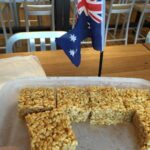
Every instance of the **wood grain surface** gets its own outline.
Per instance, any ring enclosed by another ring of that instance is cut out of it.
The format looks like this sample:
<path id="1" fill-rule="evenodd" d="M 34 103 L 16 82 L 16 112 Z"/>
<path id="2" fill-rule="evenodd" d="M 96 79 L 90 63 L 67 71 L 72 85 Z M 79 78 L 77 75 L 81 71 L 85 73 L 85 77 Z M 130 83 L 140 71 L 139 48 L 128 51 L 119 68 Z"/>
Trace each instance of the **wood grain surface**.
<path id="1" fill-rule="evenodd" d="M 146 47 L 149 51 L 150 49 L 150 44 L 147 43 L 143 45 Z"/>
<path id="2" fill-rule="evenodd" d="M 150 52 L 145 46 L 141 44 L 136 44 L 138 45 L 118 46 L 109 46 L 105 48 L 104 55 L 104 60 L 102 76 L 121 77 L 126 77 L 141 78 L 145 79 L 150 80 Z M 1 53 L 0 58 L 5 58 L 15 56 L 19 56 L 34 55 L 38 57 L 48 77 L 49 76 L 97 76 L 98 72 L 99 62 L 99 51 L 96 51 L 91 48 L 84 48 L 83 47 L 81 57 L 82 55 L 81 64 L 79 68 L 75 67 L 70 61 L 67 57 L 62 50 L 54 51 L 35 52 L 31 53 L 20 53 L 6 54 L 2 54 Z"/>

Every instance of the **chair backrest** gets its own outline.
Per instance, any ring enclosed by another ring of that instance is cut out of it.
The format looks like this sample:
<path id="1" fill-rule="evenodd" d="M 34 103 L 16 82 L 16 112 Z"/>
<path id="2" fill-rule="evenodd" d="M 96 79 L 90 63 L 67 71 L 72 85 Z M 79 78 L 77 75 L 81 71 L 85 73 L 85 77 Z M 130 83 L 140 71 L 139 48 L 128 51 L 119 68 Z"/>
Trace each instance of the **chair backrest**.
<path id="1" fill-rule="evenodd" d="M 108 10 L 106 26 L 105 35 L 105 44 L 108 40 L 108 42 L 121 41 L 125 41 L 126 46 L 128 42 L 128 34 L 130 22 L 130 20 L 132 12 L 135 2 L 135 0 L 111 0 L 110 3 L 110 5 L 108 9 L 106 10 Z M 113 36 L 111 33 L 111 37 L 114 39 L 107 39 L 109 30 L 109 26 L 112 13 L 113 14 L 117 15 L 116 16 L 116 20 L 114 20 L 115 22 L 115 27 L 111 29 L 115 29 L 114 30 Z M 123 21 L 122 28 L 120 34 L 120 35 L 124 35 L 122 34 L 125 33 L 125 37 L 121 38 L 116 38 L 116 35 L 119 23 L 119 20 L 121 16 L 120 14 L 125 14 L 123 15 L 122 15 Z"/>
<path id="2" fill-rule="evenodd" d="M 149 43 L 150 45 L 150 30 L 149 33 L 147 35 L 146 39 L 146 43 Z"/>
<path id="3" fill-rule="evenodd" d="M 141 13 L 138 24 L 136 29 L 136 33 L 134 41 L 134 44 L 136 44 L 138 40 L 145 40 L 145 36 L 144 36 L 140 33 L 142 28 L 147 15 L 144 14 L 150 13 L 150 0 L 145 0 L 145 3 L 143 4 L 139 4 L 138 3 L 137 8 Z"/>
<path id="4" fill-rule="evenodd" d="M 30 43 L 28 43 L 30 47 L 30 51 L 35 51 L 36 49 L 35 41 L 36 39 L 40 39 L 40 44 L 41 50 L 46 50 L 46 39 L 50 39 L 50 44 L 51 50 L 56 50 L 56 46 L 55 39 L 65 34 L 67 32 L 61 31 L 46 31 L 44 32 L 29 32 L 17 33 L 12 36 L 8 39 L 6 49 L 6 53 L 12 53 L 13 51 L 13 47 L 16 42 L 22 40 L 26 40 Z"/>
<path id="5" fill-rule="evenodd" d="M 51 16 L 52 20 L 52 29 L 54 32 L 55 28 L 55 23 L 54 8 L 54 0 L 52 0 L 51 4 L 47 4 L 46 1 L 47 0 L 34 0 L 34 3 L 29 4 L 27 1 L 27 0 L 24 1 L 25 17 L 26 27 L 26 31 L 29 31 L 29 16 Z"/>
<path id="6" fill-rule="evenodd" d="M 119 13 L 119 14 L 122 13 L 130 13 L 132 11 L 135 1 L 136 0 L 116 0 L 118 1 L 114 0 L 111 0 L 110 5 L 110 13 L 116 13 L 114 14 Z"/>
<path id="7" fill-rule="evenodd" d="M 69 0 L 71 1 L 72 11 L 72 18 L 70 18 L 72 22 L 72 28 L 74 28 L 76 21 L 77 10 L 76 6 L 77 2 L 76 1 L 78 0 Z"/>
<path id="8" fill-rule="evenodd" d="M 6 42 L 7 40 L 7 34 L 5 24 L 3 18 L 2 11 L 0 7 L 0 26 L 2 27 L 3 33 L 5 40 Z"/>
<path id="9" fill-rule="evenodd" d="M 50 1 L 47 0 L 35 0 L 31 3 L 34 4 L 47 4 L 45 3 Z"/>
<path id="10" fill-rule="evenodd" d="M 136 0 L 136 3 L 145 3 L 145 0 Z"/>
<path id="11" fill-rule="evenodd" d="M 144 13 L 150 13 L 150 0 L 146 0 L 145 3 L 144 8 L 143 9 Z"/>

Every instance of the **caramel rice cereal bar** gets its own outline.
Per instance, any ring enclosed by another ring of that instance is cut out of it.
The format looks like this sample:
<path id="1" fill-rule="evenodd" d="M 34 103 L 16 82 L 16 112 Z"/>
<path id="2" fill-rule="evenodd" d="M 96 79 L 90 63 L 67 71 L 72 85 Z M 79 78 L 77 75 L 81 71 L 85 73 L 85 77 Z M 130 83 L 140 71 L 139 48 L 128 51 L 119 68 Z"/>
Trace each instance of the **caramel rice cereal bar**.
<path id="1" fill-rule="evenodd" d="M 145 147 L 145 150 L 147 150 L 146 148 L 150 147 L 150 108 L 145 108 L 147 109 L 142 108 L 144 109 L 137 110 L 133 118 L 133 123 L 136 128 L 138 132 L 139 142 L 140 140 L 140 145 L 143 147 Z"/>
<path id="2" fill-rule="evenodd" d="M 75 150 L 77 145 L 77 142 L 74 134 L 72 130 L 71 125 L 70 118 L 60 110 L 55 109 L 51 111 L 42 112 L 38 113 L 29 114 L 25 117 L 28 129 L 30 135 L 31 143 L 31 150 Z"/>
<path id="3" fill-rule="evenodd" d="M 122 98 L 125 106 L 130 115 L 129 114 L 130 118 L 129 120 L 132 121 L 132 119 L 136 111 L 136 110 L 143 109 L 143 107 L 147 107 L 148 103 L 150 103 L 150 91 L 145 89 L 137 89 L 132 88 L 128 89 L 121 89 L 120 91 L 120 95 Z"/>
<path id="4" fill-rule="evenodd" d="M 150 146 L 144 146 L 139 150 L 150 150 Z"/>
<path id="5" fill-rule="evenodd" d="M 20 116 L 24 117 L 26 115 L 29 113 L 40 112 L 44 111 L 51 110 L 54 108 L 56 108 L 56 94 L 54 88 L 25 88 L 20 91 L 20 93 L 18 103 L 18 109 Z"/>
<path id="6" fill-rule="evenodd" d="M 76 122 L 86 121 L 88 117 L 90 112 L 89 103 L 89 98 L 88 94 L 87 89 L 83 87 L 84 88 L 78 87 L 62 87 L 57 89 L 57 107 L 60 109 L 64 110 L 70 117 L 71 121 Z"/>
<path id="7" fill-rule="evenodd" d="M 122 99 L 119 95 L 119 89 L 118 89 L 111 87 L 100 87 L 96 86 L 98 87 L 89 87 L 90 98 L 91 114 L 90 123 L 96 125 L 114 125 L 120 123 L 122 123 L 127 120 L 129 115 L 123 103 Z"/>

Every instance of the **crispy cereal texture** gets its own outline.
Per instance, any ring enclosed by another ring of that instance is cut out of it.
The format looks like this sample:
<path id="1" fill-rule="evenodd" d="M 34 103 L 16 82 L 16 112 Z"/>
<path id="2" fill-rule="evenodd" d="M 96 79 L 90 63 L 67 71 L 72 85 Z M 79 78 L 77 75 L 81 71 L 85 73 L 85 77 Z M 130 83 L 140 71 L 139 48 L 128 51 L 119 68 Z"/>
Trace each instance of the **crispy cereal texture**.
<path id="1" fill-rule="evenodd" d="M 138 131 L 138 135 L 140 140 L 141 150 L 150 150 L 150 91 L 142 89 L 122 89 L 111 87 L 105 87 L 95 86 L 84 88 L 86 87 L 77 87 L 65 87 L 57 88 L 56 91 L 52 88 L 26 88 L 22 90 L 21 89 L 18 105 L 20 115 L 25 117 L 27 125 L 31 138 L 31 150 L 75 150 L 77 145 L 76 139 L 71 127 L 71 122 L 82 122 L 86 121 L 90 113 L 90 124 L 95 125 L 114 125 L 120 123 L 129 122 L 133 121 L 133 123 Z"/>
<path id="2" fill-rule="evenodd" d="M 31 140 L 31 149 L 34 150 L 75 150 L 77 145 L 77 142 L 74 134 L 71 127 L 71 123 L 69 117 L 65 114 L 62 112 L 56 109 L 57 110 L 43 112 L 30 114 L 25 117 L 27 125 Z"/>
<path id="3" fill-rule="evenodd" d="M 56 97 L 55 90 L 52 88 L 25 88 L 20 91 L 20 94 L 18 104 L 18 109 L 20 116 L 24 117 L 26 115 L 30 113 L 41 112 L 54 109 L 55 107 L 56 109 Z"/>
<path id="4" fill-rule="evenodd" d="M 91 124 L 104 125 L 114 125 L 119 123 L 123 123 L 124 121 L 129 120 L 129 115 L 123 103 L 122 99 L 119 94 L 119 90 L 115 88 L 109 87 L 90 87 L 89 89 L 90 97 L 91 115 L 90 122 Z"/>
<path id="5" fill-rule="evenodd" d="M 76 87 L 62 87 L 57 89 L 57 107 L 60 109 L 64 110 L 70 117 L 71 121 L 76 122 L 86 121 L 89 115 L 90 111 L 89 102 L 89 98 L 88 93 L 86 88 Z"/>
<path id="6" fill-rule="evenodd" d="M 120 94 L 123 99 L 123 101 L 127 109 L 139 110 L 137 109 L 142 108 L 140 107 L 145 105 L 143 104 L 148 101 L 150 101 L 150 90 L 142 89 L 129 88 L 127 89 L 122 89 L 120 90 Z"/>
<path id="7" fill-rule="evenodd" d="M 144 147 L 146 148 L 150 147 L 150 108 L 145 108 L 147 109 L 143 109 L 137 110 L 137 111 L 133 119 L 133 123 L 136 128 L 137 132 L 138 130 L 138 135 L 140 143 L 140 144 L 144 149 Z"/>
<path id="8" fill-rule="evenodd" d="M 144 146 L 139 150 L 150 150 L 150 146 Z"/>
<path id="9" fill-rule="evenodd" d="M 139 89 L 131 88 L 128 88 L 124 89 L 120 89 L 120 96 L 122 97 L 123 101 L 124 104 L 128 112 L 130 117 L 129 120 L 130 121 L 132 121 L 133 117 L 135 114 L 136 110 L 138 110 L 148 107 L 148 106 L 150 103 L 150 91 L 146 89 Z"/>

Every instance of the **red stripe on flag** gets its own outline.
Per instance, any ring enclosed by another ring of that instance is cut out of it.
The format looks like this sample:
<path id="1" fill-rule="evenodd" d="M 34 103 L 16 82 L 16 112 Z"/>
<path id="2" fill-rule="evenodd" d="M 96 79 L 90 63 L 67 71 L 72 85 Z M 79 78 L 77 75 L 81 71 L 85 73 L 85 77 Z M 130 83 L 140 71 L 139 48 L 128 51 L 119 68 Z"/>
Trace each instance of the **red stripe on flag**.
<path id="1" fill-rule="evenodd" d="M 82 0 L 79 4 L 78 2 L 77 8 L 79 9 L 84 6 L 87 7 L 87 3 L 86 0 Z"/>
<path id="2" fill-rule="evenodd" d="M 102 21 L 96 17 L 91 13 L 89 11 L 89 15 L 95 20 L 100 23 Z"/>
<path id="3" fill-rule="evenodd" d="M 89 4 L 88 2 L 87 7 L 88 9 L 92 11 L 101 11 L 102 9 L 102 5 L 101 4 L 97 5 L 99 4 Z"/>

